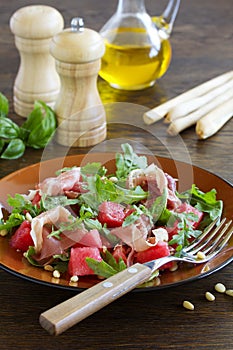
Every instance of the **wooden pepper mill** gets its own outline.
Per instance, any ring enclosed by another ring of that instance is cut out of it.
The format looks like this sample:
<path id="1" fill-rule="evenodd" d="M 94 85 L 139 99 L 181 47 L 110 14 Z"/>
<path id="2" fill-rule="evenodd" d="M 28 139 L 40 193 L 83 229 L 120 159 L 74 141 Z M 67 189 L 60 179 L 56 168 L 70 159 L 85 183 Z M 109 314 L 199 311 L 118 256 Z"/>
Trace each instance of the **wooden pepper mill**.
<path id="1" fill-rule="evenodd" d="M 56 61 L 56 68 L 61 80 L 61 87 L 59 95 L 54 108 L 58 122 L 58 127 L 56 135 L 57 142 L 62 145 L 72 147 L 85 147 L 94 145 L 103 141 L 106 137 L 106 119 L 104 107 L 100 98 L 97 86 L 97 78 L 101 63 L 101 58 L 104 54 L 105 46 L 102 37 L 95 31 L 84 27 L 83 18 L 74 18 L 71 22 L 71 28 L 66 29 L 60 33 L 53 37 L 50 50 Z"/>
<path id="2" fill-rule="evenodd" d="M 15 43 L 20 55 L 20 64 L 14 85 L 14 106 L 15 112 L 21 116 L 26 117 L 33 109 L 35 100 L 41 100 L 53 108 L 60 89 L 60 80 L 55 67 L 55 61 L 50 52 L 50 43 L 53 36 L 64 29 L 64 20 L 60 13 L 55 9 L 49 6 L 41 5 L 32 5 L 21 8 L 14 13 L 10 19 L 10 26 L 11 30 L 15 36 Z"/>

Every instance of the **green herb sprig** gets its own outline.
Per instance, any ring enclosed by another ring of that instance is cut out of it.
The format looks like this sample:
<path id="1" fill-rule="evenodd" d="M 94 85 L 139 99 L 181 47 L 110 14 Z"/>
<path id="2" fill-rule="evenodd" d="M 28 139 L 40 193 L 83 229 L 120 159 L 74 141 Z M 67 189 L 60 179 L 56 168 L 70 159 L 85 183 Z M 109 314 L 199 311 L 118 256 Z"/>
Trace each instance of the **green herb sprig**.
<path id="1" fill-rule="evenodd" d="M 0 157 L 3 159 L 19 159 L 24 153 L 27 146 L 36 149 L 44 148 L 52 138 L 55 132 L 57 124 L 55 114 L 51 108 L 41 101 L 36 101 L 33 110 L 29 115 L 24 123 L 20 126 L 8 118 L 9 106 L 8 99 L 0 92 Z"/>

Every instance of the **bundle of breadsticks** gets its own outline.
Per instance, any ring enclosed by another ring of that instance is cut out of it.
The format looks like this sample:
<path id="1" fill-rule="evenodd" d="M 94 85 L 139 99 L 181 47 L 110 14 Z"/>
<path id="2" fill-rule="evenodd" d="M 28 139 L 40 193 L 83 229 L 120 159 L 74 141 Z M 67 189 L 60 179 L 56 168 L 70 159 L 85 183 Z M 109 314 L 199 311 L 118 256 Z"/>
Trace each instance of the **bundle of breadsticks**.
<path id="1" fill-rule="evenodd" d="M 175 136 L 185 129 L 196 124 L 196 133 L 200 139 L 205 139 L 216 133 L 233 115 L 233 71 L 229 71 L 187 91 L 176 97 L 150 110 L 143 115 L 143 119 L 146 124 L 151 124 L 159 120 L 164 119 L 164 122 L 169 124 L 167 130 L 168 134 Z"/>

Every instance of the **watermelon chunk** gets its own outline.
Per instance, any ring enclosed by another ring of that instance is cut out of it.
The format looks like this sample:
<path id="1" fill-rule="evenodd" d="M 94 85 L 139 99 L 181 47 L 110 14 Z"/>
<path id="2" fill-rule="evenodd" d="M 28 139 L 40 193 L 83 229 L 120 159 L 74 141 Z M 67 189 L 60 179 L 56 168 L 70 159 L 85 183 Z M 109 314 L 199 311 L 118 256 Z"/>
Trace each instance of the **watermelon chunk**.
<path id="1" fill-rule="evenodd" d="M 108 228 L 120 227 L 122 224 L 125 217 L 124 209 L 126 209 L 121 204 L 109 201 L 104 201 L 106 202 L 101 203 L 99 207 L 99 210 L 98 219 L 101 223 L 102 224 L 106 224 Z"/>
<path id="2" fill-rule="evenodd" d="M 156 245 L 149 248 L 148 249 L 137 253 L 136 258 L 137 262 L 142 263 L 163 257 L 170 255 L 170 251 L 168 245 L 168 243 L 163 241 L 159 241 Z"/>
<path id="3" fill-rule="evenodd" d="M 11 238 L 10 243 L 11 247 L 12 247 L 17 250 L 19 250 L 23 252 L 25 252 L 28 250 L 29 246 L 33 246 L 34 244 L 32 238 L 30 234 L 31 228 L 31 224 L 29 221 L 25 220 L 26 221 L 23 221 L 19 227 L 15 232 Z"/>
<path id="4" fill-rule="evenodd" d="M 89 257 L 94 259 L 100 261 L 102 260 L 99 249 L 95 247 L 74 247 L 76 248 L 71 248 L 70 258 L 68 266 L 68 271 L 69 275 L 74 276 L 81 276 L 90 275 L 94 274 L 93 270 L 88 266 L 86 262 L 86 258 Z"/>

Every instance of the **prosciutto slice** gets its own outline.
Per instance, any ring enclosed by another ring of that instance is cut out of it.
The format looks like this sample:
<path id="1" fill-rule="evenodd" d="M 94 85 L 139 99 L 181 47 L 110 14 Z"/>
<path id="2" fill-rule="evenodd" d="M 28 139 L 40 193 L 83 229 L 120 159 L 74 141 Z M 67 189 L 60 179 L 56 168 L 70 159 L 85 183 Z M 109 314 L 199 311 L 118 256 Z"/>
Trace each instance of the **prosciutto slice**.
<path id="1" fill-rule="evenodd" d="M 47 237 L 50 233 L 51 229 L 49 231 L 48 226 L 54 225 L 57 229 L 61 223 L 72 223 L 73 219 L 69 211 L 65 207 L 59 206 L 48 211 L 43 213 L 36 217 L 32 219 L 31 226 L 31 231 L 30 233 L 33 240 L 36 254 L 36 260 L 41 261 L 50 258 L 55 254 L 63 254 L 66 249 L 72 246 L 77 243 L 90 247 L 102 248 L 102 242 L 98 230 L 94 229 L 89 231 L 85 228 L 83 224 L 80 224 L 80 227 L 74 230 L 64 230 L 60 236 L 60 240 L 54 237 Z"/>
<path id="2" fill-rule="evenodd" d="M 53 225 L 58 228 L 60 222 L 70 222 L 70 217 L 71 215 L 69 211 L 65 208 L 61 206 L 57 206 L 59 207 L 54 208 L 43 213 L 32 219 L 31 224 L 31 230 L 30 234 L 34 243 L 35 252 L 38 253 L 41 251 L 43 242 L 43 227 L 47 224 Z"/>
<path id="3" fill-rule="evenodd" d="M 157 166 L 153 163 L 143 170 L 141 169 L 136 169 L 130 172 L 129 176 L 128 174 L 127 184 L 129 188 L 133 188 L 137 186 L 138 185 L 142 186 L 143 188 L 148 187 L 146 188 L 150 187 L 150 183 L 154 185 L 156 182 L 156 186 L 158 190 L 158 194 L 160 195 L 162 194 L 165 187 L 167 187 L 167 179 L 163 171 Z"/>
<path id="4" fill-rule="evenodd" d="M 74 168 L 69 170 L 61 173 L 59 176 L 55 177 L 46 178 L 45 180 L 38 184 L 38 189 L 39 189 L 44 193 L 50 196 L 54 196 L 61 195 L 66 191 L 68 191 L 72 189 L 79 181 L 80 183 L 80 167 L 76 167 Z"/>
<path id="5" fill-rule="evenodd" d="M 148 233 L 152 227 L 149 221 L 149 218 L 144 215 L 141 216 L 141 217 L 132 224 L 128 226 L 124 227 L 115 228 L 111 230 L 111 234 L 115 235 L 116 236 L 124 243 L 131 247 L 133 251 L 140 252 L 138 251 L 143 251 L 154 245 L 150 243 L 147 239 L 148 235 Z"/>
<path id="6" fill-rule="evenodd" d="M 139 185 L 145 190 L 149 192 L 149 197 L 145 204 L 148 206 L 152 205 L 155 199 L 160 196 L 165 192 L 167 195 L 167 200 L 170 208 L 175 208 L 179 206 L 181 202 L 178 198 L 175 193 L 176 187 L 175 179 L 174 179 L 153 163 L 143 170 L 141 169 L 136 169 L 132 171 L 129 175 L 127 180 L 127 184 L 129 188 L 133 188 L 138 185 Z"/>

